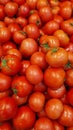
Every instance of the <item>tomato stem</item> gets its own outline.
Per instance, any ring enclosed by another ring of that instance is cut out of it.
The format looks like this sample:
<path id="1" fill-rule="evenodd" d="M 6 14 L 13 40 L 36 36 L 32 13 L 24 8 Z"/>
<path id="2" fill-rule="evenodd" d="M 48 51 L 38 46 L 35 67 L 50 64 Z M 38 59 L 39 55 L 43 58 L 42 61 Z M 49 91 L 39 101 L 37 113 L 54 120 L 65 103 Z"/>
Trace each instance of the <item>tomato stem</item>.
<path id="1" fill-rule="evenodd" d="M 51 47 L 47 44 L 49 43 L 42 43 L 44 44 L 40 44 L 41 47 L 49 48 Z"/>
<path id="2" fill-rule="evenodd" d="M 52 50 L 52 54 L 58 51 L 59 48 L 53 48 Z"/>
<path id="3" fill-rule="evenodd" d="M 19 93 L 18 92 L 16 88 L 12 88 L 13 93 L 15 94 Z"/>

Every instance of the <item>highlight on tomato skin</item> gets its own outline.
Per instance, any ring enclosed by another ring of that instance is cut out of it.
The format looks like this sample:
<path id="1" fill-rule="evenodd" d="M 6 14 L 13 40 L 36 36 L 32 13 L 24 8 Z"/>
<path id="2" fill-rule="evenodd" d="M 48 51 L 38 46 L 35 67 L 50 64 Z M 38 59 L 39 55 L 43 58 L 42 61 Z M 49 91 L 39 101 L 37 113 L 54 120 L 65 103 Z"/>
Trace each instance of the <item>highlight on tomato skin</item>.
<path id="1" fill-rule="evenodd" d="M 73 130 L 73 0 L 11 0 L 0 0 L 0 130 Z"/>

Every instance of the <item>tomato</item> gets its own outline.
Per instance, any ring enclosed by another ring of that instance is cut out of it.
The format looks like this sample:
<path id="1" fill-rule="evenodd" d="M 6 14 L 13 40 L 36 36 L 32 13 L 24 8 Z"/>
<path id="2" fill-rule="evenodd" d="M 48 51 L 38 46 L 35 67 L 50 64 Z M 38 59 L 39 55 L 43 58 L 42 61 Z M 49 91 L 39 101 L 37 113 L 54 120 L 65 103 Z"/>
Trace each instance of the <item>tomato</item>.
<path id="1" fill-rule="evenodd" d="M 58 15 L 60 10 L 60 7 L 58 6 L 53 6 L 52 9 L 52 14 L 54 15 Z"/>
<path id="2" fill-rule="evenodd" d="M 6 5 L 5 4 L 11 1 L 9 0 L 0 0 L 0 4 Z"/>
<path id="3" fill-rule="evenodd" d="M 63 47 L 67 47 L 69 44 L 69 40 L 70 40 L 68 35 L 62 30 L 58 30 L 54 32 L 54 36 L 55 36 L 59 39 L 60 43 L 60 46 Z"/>
<path id="4" fill-rule="evenodd" d="M 70 51 L 73 52 L 73 43 L 71 42 L 69 42 L 69 44 L 66 48 L 65 47 L 66 51 Z"/>
<path id="5" fill-rule="evenodd" d="M 16 46 L 13 42 L 9 41 L 7 42 L 5 42 L 2 46 L 3 51 L 3 55 L 6 55 L 9 50 L 11 49 L 15 49 L 16 47 Z"/>
<path id="6" fill-rule="evenodd" d="M 13 2 L 18 3 L 16 4 L 20 5 L 24 4 L 26 0 L 13 0 Z"/>
<path id="7" fill-rule="evenodd" d="M 53 20 L 51 20 L 45 24 L 42 29 L 43 29 L 43 32 L 48 35 L 52 35 L 53 33 L 59 29 L 59 24 L 55 21 Z"/>
<path id="8" fill-rule="evenodd" d="M 17 56 L 13 55 L 7 55 L 2 59 L 1 64 L 1 69 L 4 74 L 9 75 L 14 75 L 19 72 L 19 71 L 21 67 L 21 62 L 19 58 Z"/>
<path id="9" fill-rule="evenodd" d="M 34 130 L 54 130 L 54 127 L 51 120 L 49 118 L 45 117 L 40 117 L 42 118 L 39 118 L 36 122 L 34 126 Z"/>
<path id="10" fill-rule="evenodd" d="M 65 76 L 65 71 L 61 68 L 50 68 L 50 67 L 46 69 L 44 73 L 44 81 L 47 86 L 48 87 L 55 90 L 59 88 L 64 84 Z"/>
<path id="11" fill-rule="evenodd" d="M 0 20 L 3 20 L 5 16 L 4 7 L 5 6 L 0 4 Z"/>
<path id="12" fill-rule="evenodd" d="M 47 0 L 51 3 L 50 4 L 52 7 L 60 5 L 59 4 L 59 0 L 55 1 L 56 0 Z"/>
<path id="13" fill-rule="evenodd" d="M 45 110 L 46 114 L 48 117 L 48 118 L 53 119 L 54 119 L 54 120 L 59 118 L 61 115 L 63 111 L 63 103 L 58 99 L 54 98 L 49 100 L 48 100 L 45 106 Z"/>
<path id="14" fill-rule="evenodd" d="M 14 2 L 9 2 L 5 5 L 4 9 L 5 13 L 8 17 L 14 17 L 14 14 L 15 16 L 18 10 L 18 4 Z"/>
<path id="15" fill-rule="evenodd" d="M 41 7 L 39 10 L 39 15 L 43 23 L 44 22 L 45 23 L 51 20 L 52 18 L 52 12 L 51 8 L 47 5 L 48 6 Z"/>
<path id="16" fill-rule="evenodd" d="M 32 55 L 32 54 L 38 50 L 38 45 L 36 41 L 34 39 L 30 38 L 27 38 L 25 39 L 21 42 L 20 49 L 19 49 L 21 53 L 24 57 L 28 57 Z"/>
<path id="17" fill-rule="evenodd" d="M 6 27 L 2 27 L 4 28 L 0 28 L 0 43 L 3 43 L 8 41 L 9 39 L 10 41 L 11 35 L 10 30 Z"/>
<path id="18" fill-rule="evenodd" d="M 13 94 L 12 97 L 15 101 L 18 107 L 19 106 L 24 105 L 26 103 L 27 103 L 28 96 L 21 97 L 15 94 Z"/>
<path id="19" fill-rule="evenodd" d="M 35 24 L 40 28 L 42 26 L 42 22 L 40 17 L 38 13 L 34 13 L 30 15 L 28 20 L 29 24 Z"/>
<path id="20" fill-rule="evenodd" d="M 8 96 L 11 96 L 12 93 L 10 88 L 2 92 L 0 92 L 0 101 L 3 97 L 4 98 Z"/>
<path id="21" fill-rule="evenodd" d="M 21 61 L 22 57 L 22 56 L 19 50 L 17 49 L 10 49 L 7 51 L 7 55 L 9 55 L 9 54 L 17 56 Z"/>
<path id="22" fill-rule="evenodd" d="M 26 0 L 26 3 L 29 5 L 30 9 L 35 9 L 37 4 L 37 0 Z"/>
<path id="23" fill-rule="evenodd" d="M 73 19 L 71 18 L 72 19 L 64 20 L 61 24 L 61 29 L 65 31 L 68 35 L 72 35 L 73 33 Z"/>
<path id="24" fill-rule="evenodd" d="M 37 9 L 41 9 L 40 8 L 48 5 L 49 7 L 49 3 L 48 0 L 40 0 L 38 1 L 37 2 Z"/>
<path id="25" fill-rule="evenodd" d="M 33 91 L 36 92 L 42 92 L 42 93 L 46 91 L 46 85 L 42 82 L 40 82 L 34 86 Z"/>
<path id="26" fill-rule="evenodd" d="M 36 40 L 39 38 L 40 34 L 40 32 L 36 24 L 30 24 L 26 25 L 23 29 L 23 30 L 27 35 L 28 38 L 32 38 Z"/>
<path id="27" fill-rule="evenodd" d="M 13 118 L 16 114 L 17 112 L 17 107 L 16 103 L 14 99 L 10 97 L 6 97 L 0 100 L 0 122 L 6 121 Z"/>
<path id="28" fill-rule="evenodd" d="M 52 48 L 47 52 L 46 56 L 46 60 L 48 64 L 52 67 L 63 67 L 67 64 L 68 60 L 68 55 L 65 49 L 64 49 L 60 47 L 58 48 Z"/>
<path id="29" fill-rule="evenodd" d="M 60 14 L 63 18 L 64 19 L 70 19 L 72 15 L 72 5 L 70 1 L 64 1 L 66 2 L 62 2 L 60 5 Z"/>
<path id="30" fill-rule="evenodd" d="M 15 94 L 21 97 L 27 96 L 31 93 L 33 88 L 32 84 L 29 83 L 25 76 L 19 76 L 12 81 L 12 86 L 11 84 L 12 87 L 11 88 L 14 94 Z"/>
<path id="31" fill-rule="evenodd" d="M 59 25 L 60 26 L 63 21 L 63 18 L 58 14 L 57 14 L 53 16 L 54 21 L 56 21 Z"/>
<path id="32" fill-rule="evenodd" d="M 62 85 L 61 87 L 55 90 L 54 90 L 50 88 L 48 88 L 47 93 L 48 91 L 49 96 L 53 98 L 61 98 L 66 92 L 66 90 L 65 85 Z"/>
<path id="33" fill-rule="evenodd" d="M 53 121 L 53 122 L 55 129 L 56 130 L 64 130 L 64 126 L 63 126 L 59 123 L 57 121 Z"/>
<path id="34" fill-rule="evenodd" d="M 14 42 L 17 44 L 21 44 L 21 43 L 26 37 L 26 33 L 23 31 L 16 31 L 15 33 L 14 31 L 13 38 Z"/>
<path id="35" fill-rule="evenodd" d="M 31 94 L 28 100 L 30 108 L 35 112 L 39 112 L 43 109 L 45 102 L 45 98 L 44 94 L 43 94 L 40 92 L 33 92 L 35 93 Z"/>
<path id="36" fill-rule="evenodd" d="M 19 6 L 18 14 L 17 15 L 22 17 L 25 18 L 29 16 L 30 9 L 28 4 L 24 2 L 25 3 Z"/>
<path id="37" fill-rule="evenodd" d="M 19 24 L 21 28 L 22 28 L 27 25 L 28 21 L 26 18 L 20 16 L 16 18 L 15 21 L 15 22 Z"/>
<path id="38" fill-rule="evenodd" d="M 15 129 L 28 129 L 32 128 L 35 122 L 36 116 L 35 118 L 35 113 L 29 108 L 31 107 L 24 105 L 26 106 L 22 106 L 18 109 L 18 113 L 16 115 L 13 119 L 13 124 Z"/>
<path id="39" fill-rule="evenodd" d="M 21 66 L 20 73 L 21 75 L 25 75 L 26 70 L 30 65 L 30 61 L 28 60 L 22 60 L 21 62 Z"/>
<path id="40" fill-rule="evenodd" d="M 73 126 L 73 108 L 72 107 L 68 105 L 64 105 L 63 107 L 64 107 L 63 111 L 61 115 L 58 120 L 61 125 L 69 127 Z"/>
<path id="41" fill-rule="evenodd" d="M 39 112 L 37 112 L 37 114 L 38 118 L 42 117 L 46 117 L 46 113 L 44 109 L 44 108 Z"/>
<path id="42" fill-rule="evenodd" d="M 19 24 L 15 23 L 10 23 L 8 27 L 9 31 L 10 30 L 12 37 L 14 33 L 15 32 L 21 30 L 21 26 L 20 28 Z"/>
<path id="43" fill-rule="evenodd" d="M 73 87 L 73 69 L 70 69 L 66 71 L 66 81 L 65 81 L 68 86 L 68 87 L 72 88 L 70 87 Z"/>
<path id="44" fill-rule="evenodd" d="M 12 81 L 11 77 L 8 76 L 0 72 L 0 92 L 1 92 L 5 91 L 11 87 L 11 81 Z"/>
<path id="45" fill-rule="evenodd" d="M 0 21 L 0 28 L 6 27 L 6 24 L 2 21 Z"/>
<path id="46" fill-rule="evenodd" d="M 26 73 L 26 77 L 28 81 L 32 84 L 37 84 L 43 80 L 43 73 L 41 69 L 38 65 L 31 65 L 27 68 Z"/>
<path id="47" fill-rule="evenodd" d="M 7 26 L 12 23 L 15 23 L 15 18 L 10 18 L 12 17 L 5 16 L 4 21 L 6 25 Z"/>
<path id="48" fill-rule="evenodd" d="M 0 130 L 12 130 L 12 127 L 10 123 L 8 122 L 2 122 L 4 123 L 0 123 Z"/>
<path id="49" fill-rule="evenodd" d="M 46 69 L 47 65 L 45 58 L 45 54 L 42 52 L 36 51 L 38 52 L 33 53 L 31 57 L 30 58 L 30 63 L 36 65 L 37 65 L 42 69 Z"/>
<path id="50" fill-rule="evenodd" d="M 70 105 L 73 106 L 73 88 L 71 88 L 67 93 L 67 99 Z"/>

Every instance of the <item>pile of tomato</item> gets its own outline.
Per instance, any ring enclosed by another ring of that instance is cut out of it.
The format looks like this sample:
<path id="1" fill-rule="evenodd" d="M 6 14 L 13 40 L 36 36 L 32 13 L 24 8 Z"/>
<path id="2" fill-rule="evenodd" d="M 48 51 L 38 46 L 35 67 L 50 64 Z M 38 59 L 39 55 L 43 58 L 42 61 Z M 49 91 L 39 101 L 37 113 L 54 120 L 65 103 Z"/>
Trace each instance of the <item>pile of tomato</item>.
<path id="1" fill-rule="evenodd" d="M 0 0 L 0 130 L 73 130 L 73 0 Z"/>

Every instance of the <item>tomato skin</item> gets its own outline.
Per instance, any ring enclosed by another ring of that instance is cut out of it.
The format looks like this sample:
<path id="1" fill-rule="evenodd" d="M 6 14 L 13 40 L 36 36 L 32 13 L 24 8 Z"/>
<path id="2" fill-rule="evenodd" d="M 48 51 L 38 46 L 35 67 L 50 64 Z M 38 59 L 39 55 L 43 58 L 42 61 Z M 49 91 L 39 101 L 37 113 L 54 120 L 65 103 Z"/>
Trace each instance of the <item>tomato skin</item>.
<path id="1" fill-rule="evenodd" d="M 62 85 L 61 87 L 55 90 L 54 90 L 50 88 L 47 89 L 47 91 L 48 93 L 51 98 L 61 98 L 66 92 L 66 90 L 65 85 Z"/>
<path id="2" fill-rule="evenodd" d="M 53 122 L 55 129 L 56 130 L 64 130 L 64 126 L 63 126 L 59 123 L 57 121 L 53 121 Z"/>
<path id="3" fill-rule="evenodd" d="M 68 127 L 67 130 L 73 130 L 73 127 Z"/>
<path id="4" fill-rule="evenodd" d="M 39 10 L 39 15 L 42 21 L 42 22 L 46 23 L 51 20 L 52 20 L 52 11 L 50 7 L 48 6 L 43 6 L 45 7 L 41 7 Z"/>
<path id="5" fill-rule="evenodd" d="M 30 108 L 35 112 L 39 112 L 43 109 L 45 102 L 45 98 L 44 94 L 43 94 L 40 92 L 34 92 L 34 93 L 30 95 L 29 100 L 28 100 Z"/>
<path id="6" fill-rule="evenodd" d="M 64 105 L 64 107 L 63 105 L 64 109 L 61 115 L 58 120 L 61 125 L 69 127 L 73 126 L 73 108 L 72 107 L 68 105 Z"/>
<path id="7" fill-rule="evenodd" d="M 47 63 L 45 59 L 45 54 L 42 52 L 36 51 L 38 52 L 33 53 L 31 57 L 30 58 L 30 63 L 36 65 L 37 65 L 42 69 L 46 69 L 47 65 Z"/>
<path id="8" fill-rule="evenodd" d="M 31 65 L 27 68 L 26 73 L 26 77 L 27 79 L 30 83 L 35 85 L 36 84 L 37 84 L 43 80 L 43 73 L 41 69 L 38 65 Z"/>
<path id="9" fill-rule="evenodd" d="M 34 126 L 34 130 L 54 130 L 54 127 L 51 120 L 49 118 L 45 117 L 40 117 L 42 118 L 39 118 L 36 122 Z"/>
<path id="10" fill-rule="evenodd" d="M 0 130 L 12 130 L 12 127 L 10 123 L 8 122 L 4 122 L 0 124 Z"/>
<path id="11" fill-rule="evenodd" d="M 37 9 L 41 9 L 40 8 L 48 5 L 49 7 L 49 3 L 48 0 L 40 0 L 38 1 L 37 2 Z"/>
<path id="12" fill-rule="evenodd" d="M 4 74 L 9 75 L 14 75 L 18 73 L 21 67 L 21 62 L 19 58 L 17 56 L 13 55 L 8 55 L 4 56 L 4 57 L 1 62 L 1 65 L 2 69 L 1 69 Z"/>
<path id="13" fill-rule="evenodd" d="M 63 111 L 63 104 L 59 99 L 53 98 L 51 99 L 49 99 L 46 103 L 45 108 L 46 116 L 47 114 L 48 118 L 53 119 L 54 119 L 54 120 L 59 118 L 61 115 Z"/>
<path id="14" fill-rule="evenodd" d="M 21 29 L 22 28 L 27 25 L 28 21 L 26 18 L 20 16 L 16 18 L 15 21 L 16 23 L 20 25 Z"/>
<path id="15" fill-rule="evenodd" d="M 5 13 L 8 17 L 14 17 L 15 13 L 16 14 L 18 10 L 18 4 L 14 2 L 9 2 L 5 5 L 4 9 Z"/>
<path id="16" fill-rule="evenodd" d="M 16 4 L 21 5 L 25 3 L 25 0 L 13 0 L 13 2 L 18 3 Z"/>
<path id="17" fill-rule="evenodd" d="M 46 55 L 46 62 L 52 67 L 63 67 L 67 64 L 68 60 L 68 54 L 65 49 L 61 48 L 63 47 L 59 47 L 57 48 L 53 48 L 48 51 Z"/>
<path id="18" fill-rule="evenodd" d="M 50 20 L 50 21 L 46 23 L 42 29 L 44 33 L 48 35 L 52 35 L 55 31 L 59 29 L 59 25 L 56 21 L 52 20 Z"/>
<path id="19" fill-rule="evenodd" d="M 68 87 L 72 88 L 70 87 L 73 87 L 73 69 L 70 69 L 66 71 L 66 81 L 65 81 L 68 86 Z"/>
<path id="20" fill-rule="evenodd" d="M 12 78 L 0 72 L 0 92 L 6 91 L 6 90 L 10 88 L 11 84 Z"/>
<path id="21" fill-rule="evenodd" d="M 19 49 L 21 53 L 24 57 L 28 57 L 32 55 L 32 54 L 38 50 L 38 45 L 36 41 L 34 39 L 30 38 L 27 38 L 25 39 L 21 42 L 20 49 Z"/>
<path id="22" fill-rule="evenodd" d="M 5 16 L 4 7 L 5 6 L 0 4 L 0 20 L 3 20 Z"/>
<path id="23" fill-rule="evenodd" d="M 8 3 L 9 2 L 11 1 L 9 0 L 3 0 L 5 1 L 1 0 L 0 0 L 0 4 L 3 4 L 4 5 Z"/>
<path id="24" fill-rule="evenodd" d="M 70 105 L 73 106 L 73 88 L 71 88 L 67 93 L 67 99 Z"/>
<path id="25" fill-rule="evenodd" d="M 0 28 L 6 27 L 6 26 L 5 22 L 1 21 L 0 22 Z"/>
<path id="26" fill-rule="evenodd" d="M 72 22 L 73 24 L 73 19 L 71 18 L 72 19 L 64 20 L 61 24 L 61 29 L 64 31 L 70 36 L 73 34 L 73 27 Z"/>
<path id="27" fill-rule="evenodd" d="M 34 92 L 42 92 L 42 93 L 46 91 L 46 86 L 43 82 L 39 82 L 41 83 L 36 84 L 33 89 Z"/>
<path id="28" fill-rule="evenodd" d="M 8 89 L 2 92 L 0 92 L 0 101 L 3 97 L 4 98 L 11 95 L 12 93 L 10 89 Z"/>
<path id="29" fill-rule="evenodd" d="M 4 21 L 6 25 L 7 26 L 12 23 L 15 23 L 15 18 L 10 18 L 12 17 L 5 16 Z"/>
<path id="30" fill-rule="evenodd" d="M 35 122 L 36 116 L 35 118 L 35 113 L 29 108 L 31 107 L 24 105 L 26 106 L 22 106 L 18 109 L 18 113 L 16 115 L 13 119 L 13 125 L 15 129 L 28 129 L 32 128 Z M 24 124 L 24 122 L 25 122 L 25 123 Z"/>
<path id="31" fill-rule="evenodd" d="M 10 97 L 6 97 L 0 100 L 0 122 L 6 121 L 13 118 L 15 116 L 17 112 L 17 106 L 15 100 Z"/>
<path id="32" fill-rule="evenodd" d="M 8 41 L 9 39 L 10 41 L 11 35 L 10 30 L 6 27 L 2 27 L 4 28 L 0 28 L 0 43 L 3 43 Z"/>
<path id="33" fill-rule="evenodd" d="M 32 92 L 33 86 L 33 85 L 29 83 L 25 76 L 19 76 L 13 80 L 12 83 L 11 88 L 13 91 L 13 93 L 21 97 L 27 96 Z"/>
<path id="34" fill-rule="evenodd" d="M 37 0 L 26 0 L 26 3 L 29 5 L 30 9 L 35 9 L 37 4 Z"/>
<path id="35" fill-rule="evenodd" d="M 61 68 L 51 68 L 49 67 L 45 70 L 44 75 L 44 81 L 47 86 L 48 87 L 55 90 L 61 87 L 61 85 L 65 84 L 64 83 L 65 77 L 65 71 Z"/>

